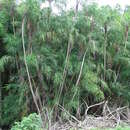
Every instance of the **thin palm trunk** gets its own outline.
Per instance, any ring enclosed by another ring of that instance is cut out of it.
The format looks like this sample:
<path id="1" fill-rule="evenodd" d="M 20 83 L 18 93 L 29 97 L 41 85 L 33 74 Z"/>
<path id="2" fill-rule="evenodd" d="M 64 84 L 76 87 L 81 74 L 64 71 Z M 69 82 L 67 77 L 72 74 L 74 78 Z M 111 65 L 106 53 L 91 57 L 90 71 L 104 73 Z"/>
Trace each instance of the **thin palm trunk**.
<path id="1" fill-rule="evenodd" d="M 83 59 L 81 65 L 80 70 L 77 81 L 76 82 L 75 87 L 77 87 L 79 83 L 82 73 L 83 68 L 86 55 L 87 51 L 87 49 L 84 54 Z M 73 96 L 72 98 L 72 102 L 75 96 L 76 96 L 77 90 L 76 91 Z"/>
<path id="2" fill-rule="evenodd" d="M 105 72 L 106 74 L 106 40 L 105 38 L 104 47 L 104 82 L 106 78 L 105 74 L 106 76 Z"/>
<path id="3" fill-rule="evenodd" d="M 16 33 L 15 32 L 15 21 L 13 16 L 13 29 L 14 37 Z"/>
<path id="4" fill-rule="evenodd" d="M 52 10 L 52 0 L 48 0 L 50 9 Z"/>
<path id="5" fill-rule="evenodd" d="M 58 114 L 58 106 L 60 102 L 62 92 L 63 92 L 64 85 L 67 73 L 68 64 L 71 50 L 72 49 L 71 45 L 72 47 L 71 43 L 72 44 L 70 41 L 70 39 L 68 43 L 66 58 L 65 63 L 65 64 L 62 77 L 63 77 L 63 80 L 61 84 L 60 85 L 59 91 L 58 94 L 59 94 L 56 104 L 54 104 L 52 112 L 54 110 L 55 111 L 54 114 L 54 118 L 56 121 L 56 118 Z"/>
<path id="6" fill-rule="evenodd" d="M 66 58 L 65 65 L 63 73 L 63 81 L 60 86 L 59 96 L 58 100 L 58 104 L 63 90 L 64 84 L 66 77 L 68 64 L 69 59 L 71 50 L 71 42 L 69 41 L 68 45 Z"/>
<path id="7" fill-rule="evenodd" d="M 128 36 L 129 28 L 130 27 L 126 26 L 125 31 L 125 48 L 126 50 L 126 45 L 128 40 Z"/>
<path id="8" fill-rule="evenodd" d="M 106 53 L 107 41 L 107 24 L 105 22 L 104 28 L 105 32 L 105 36 L 104 47 L 104 82 L 106 79 L 106 61 L 107 63 L 106 59 L 107 51 Z"/>
<path id="9" fill-rule="evenodd" d="M 40 111 L 36 98 L 34 93 L 32 84 L 29 71 L 28 66 L 26 60 L 26 53 L 25 48 L 24 35 L 24 28 L 25 18 L 23 18 L 22 25 L 22 41 L 23 49 L 24 57 L 24 61 L 25 65 L 28 78 L 29 85 L 32 95 L 34 102 L 36 106 L 38 112 L 41 119 L 42 120 L 41 112 Z M 44 129 L 44 125 L 42 123 L 42 125 Z"/>
<path id="10" fill-rule="evenodd" d="M 75 14 L 76 16 L 79 8 L 79 0 L 76 0 L 76 5 L 75 10 Z"/>

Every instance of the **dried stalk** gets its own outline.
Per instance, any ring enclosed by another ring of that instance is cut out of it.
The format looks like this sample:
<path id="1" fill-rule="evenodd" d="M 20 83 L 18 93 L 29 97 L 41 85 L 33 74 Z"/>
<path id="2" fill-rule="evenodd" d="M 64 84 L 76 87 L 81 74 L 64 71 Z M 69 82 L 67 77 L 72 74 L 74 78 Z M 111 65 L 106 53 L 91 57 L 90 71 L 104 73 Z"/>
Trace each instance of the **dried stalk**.
<path id="1" fill-rule="evenodd" d="M 76 80 L 76 85 L 74 86 L 78 86 L 81 76 L 82 72 L 85 59 L 87 51 L 85 51 L 82 62 L 80 69 L 80 71 L 77 81 Z"/>
<path id="2" fill-rule="evenodd" d="M 75 85 L 77 87 L 79 83 L 82 73 L 84 63 L 87 51 L 87 49 L 84 54 L 83 58 L 80 69 L 79 75 Z M 76 96 L 77 90 L 76 90 L 72 98 L 72 102 L 75 96 Z"/>
<path id="3" fill-rule="evenodd" d="M 15 27 L 15 22 L 14 17 L 13 15 L 13 20 L 12 25 L 13 23 L 13 28 L 14 38 L 16 36 Z"/>
<path id="4" fill-rule="evenodd" d="M 64 84 L 66 77 L 68 64 L 69 59 L 71 50 L 71 42 L 69 40 L 68 45 L 66 58 L 65 65 L 63 73 L 63 80 L 60 86 L 60 91 L 59 93 L 58 104 L 63 90 Z"/>
<path id="5" fill-rule="evenodd" d="M 32 79 L 33 86 L 36 88 L 35 92 L 35 96 L 36 100 L 40 101 L 39 102 L 40 110 L 42 111 L 43 106 L 42 103 L 39 93 L 39 91 L 38 87 L 36 87 L 35 81 Z"/>

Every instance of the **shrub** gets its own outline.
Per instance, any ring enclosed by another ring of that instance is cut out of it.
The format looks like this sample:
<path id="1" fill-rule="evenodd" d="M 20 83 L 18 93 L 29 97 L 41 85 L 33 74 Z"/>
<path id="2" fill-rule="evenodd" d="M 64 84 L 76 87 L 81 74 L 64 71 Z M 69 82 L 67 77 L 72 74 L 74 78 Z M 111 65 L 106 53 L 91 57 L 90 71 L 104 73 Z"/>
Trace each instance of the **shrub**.
<path id="1" fill-rule="evenodd" d="M 28 117 L 24 117 L 21 122 L 16 122 L 15 125 L 10 129 L 13 130 L 41 130 L 42 128 L 42 123 L 39 116 L 37 114 L 33 113 L 34 114 L 30 114 Z"/>

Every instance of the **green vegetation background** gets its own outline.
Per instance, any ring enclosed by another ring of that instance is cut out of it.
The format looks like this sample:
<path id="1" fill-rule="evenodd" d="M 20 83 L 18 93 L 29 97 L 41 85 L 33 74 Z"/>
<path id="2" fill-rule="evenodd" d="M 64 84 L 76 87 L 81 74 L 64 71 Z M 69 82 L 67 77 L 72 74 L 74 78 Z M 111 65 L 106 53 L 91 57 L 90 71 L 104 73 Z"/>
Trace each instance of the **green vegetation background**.
<path id="1" fill-rule="evenodd" d="M 39 109 L 40 110 L 44 109 L 44 106 L 48 108 L 49 114 L 55 104 L 59 104 L 72 114 L 78 117 L 84 115 L 86 108 L 86 102 L 90 105 L 105 100 L 109 100 L 112 104 L 116 104 L 120 106 L 129 105 L 130 99 L 130 23 L 130 8 L 128 5 L 123 12 L 119 5 L 113 9 L 109 6 L 99 7 L 97 4 L 89 5 L 82 3 L 82 10 L 73 9 L 66 12 L 65 8 L 66 2 L 61 0 L 54 1 L 59 10 L 59 14 L 54 14 L 51 9 L 51 7 L 41 9 L 40 6 L 41 0 L 26 0 L 19 5 L 15 3 L 15 0 L 0 0 L 0 86 L 1 126 L 11 126 L 15 121 L 19 121 L 25 116 L 37 111 L 32 95 L 25 66 L 25 61 L 26 61 L 30 75 L 30 79 L 35 97 L 38 103 Z M 63 115 L 56 106 L 52 112 L 55 121 L 59 115 L 64 119 L 66 115 Z M 22 28 L 23 18 L 24 20 L 24 36 L 26 56 L 24 58 L 22 36 Z M 89 112 L 91 113 L 95 113 L 95 109 Z M 99 111 L 95 114 L 101 114 Z"/>

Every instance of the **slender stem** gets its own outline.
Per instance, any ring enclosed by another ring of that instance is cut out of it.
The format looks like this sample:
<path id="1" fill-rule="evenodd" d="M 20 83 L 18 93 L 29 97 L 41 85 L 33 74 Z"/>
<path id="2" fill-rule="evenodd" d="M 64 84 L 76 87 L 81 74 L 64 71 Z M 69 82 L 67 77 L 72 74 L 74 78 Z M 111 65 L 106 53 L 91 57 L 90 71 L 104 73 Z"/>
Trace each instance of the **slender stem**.
<path id="1" fill-rule="evenodd" d="M 13 16 L 13 32 L 15 37 L 15 24 L 14 26 L 15 22 L 14 24 L 15 21 Z"/>
<path id="2" fill-rule="evenodd" d="M 76 5 L 75 10 L 75 14 L 76 16 L 78 11 L 79 5 L 79 0 L 76 0 Z"/>
<path id="3" fill-rule="evenodd" d="M 24 26 L 25 18 L 23 18 L 22 25 L 22 41 L 23 49 L 24 57 L 24 61 L 25 65 L 28 78 L 29 85 L 32 95 L 33 99 L 35 104 L 40 117 L 42 120 L 42 118 L 38 104 L 34 93 L 31 80 L 29 71 L 28 66 L 26 60 L 26 54 L 25 47 L 24 34 Z M 42 125 L 43 125 L 43 124 L 42 123 Z M 43 127 L 44 129 L 44 126 Z"/>
<path id="4" fill-rule="evenodd" d="M 105 32 L 105 36 L 104 47 L 104 82 L 106 79 L 106 57 L 107 51 L 106 53 L 107 41 L 107 24 L 105 22 L 104 28 Z"/>
<path id="5" fill-rule="evenodd" d="M 70 54 L 71 50 L 71 42 L 69 40 L 68 46 L 66 58 L 65 65 L 63 73 L 63 81 L 60 86 L 60 91 L 59 93 L 58 104 L 63 90 L 64 84 L 66 77 L 68 64 Z"/>
<path id="6" fill-rule="evenodd" d="M 104 82 L 106 78 L 105 74 L 106 70 L 106 40 L 105 38 L 104 47 Z"/>
<path id="7" fill-rule="evenodd" d="M 87 51 L 87 49 L 84 54 L 83 58 L 80 69 L 79 75 L 77 80 L 76 83 L 75 87 L 77 87 L 79 83 L 82 73 L 84 63 Z M 72 98 L 72 102 L 75 96 L 76 96 L 77 90 L 76 90 Z"/>
<path id="8" fill-rule="evenodd" d="M 126 43 L 127 45 L 128 38 L 129 26 L 126 26 L 125 29 L 125 44 L 124 51 L 126 48 Z"/>
<path id="9" fill-rule="evenodd" d="M 81 65 L 80 70 L 80 72 L 78 78 L 76 82 L 76 85 L 74 86 L 78 86 L 82 73 L 84 63 L 86 55 L 86 52 L 88 51 L 85 51 Z"/>

